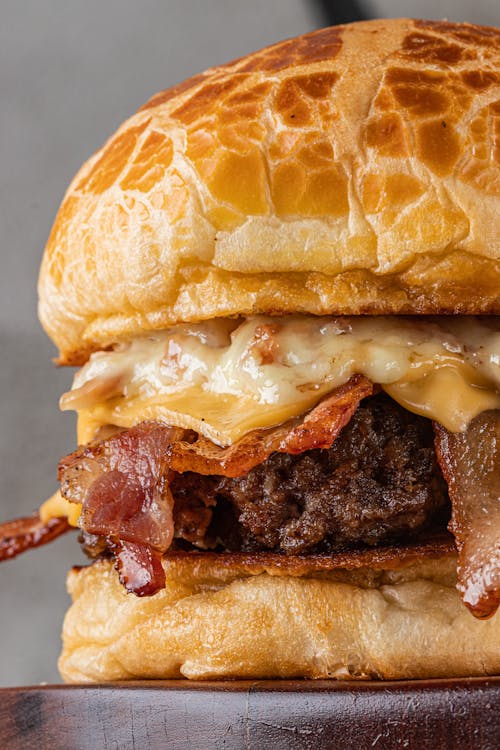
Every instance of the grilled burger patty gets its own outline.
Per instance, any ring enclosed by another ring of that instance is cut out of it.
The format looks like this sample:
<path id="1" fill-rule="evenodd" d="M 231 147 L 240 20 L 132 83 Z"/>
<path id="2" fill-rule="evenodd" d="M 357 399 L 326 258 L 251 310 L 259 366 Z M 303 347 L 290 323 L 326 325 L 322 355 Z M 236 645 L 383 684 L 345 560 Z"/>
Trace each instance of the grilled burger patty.
<path id="1" fill-rule="evenodd" d="M 242 477 L 203 476 L 192 472 L 178 473 L 170 486 L 174 499 L 175 538 L 177 546 L 249 551 L 263 550 L 296 554 L 337 550 L 352 546 L 371 545 L 406 540 L 433 524 L 445 524 L 449 516 L 447 488 L 436 460 L 431 420 L 410 413 L 384 394 L 378 394 L 363 401 L 350 421 L 342 430 L 330 449 L 307 451 L 298 455 L 275 453 Z M 107 553 L 105 538 L 83 533 L 83 549 L 91 558 Z"/>

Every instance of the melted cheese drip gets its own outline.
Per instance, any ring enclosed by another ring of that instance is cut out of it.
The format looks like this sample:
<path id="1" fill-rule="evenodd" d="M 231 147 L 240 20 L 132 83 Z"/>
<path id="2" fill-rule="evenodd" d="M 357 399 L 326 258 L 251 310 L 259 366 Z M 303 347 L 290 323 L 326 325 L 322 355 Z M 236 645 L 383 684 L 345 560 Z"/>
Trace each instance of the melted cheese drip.
<path id="1" fill-rule="evenodd" d="M 309 410 L 327 393 L 358 372 L 379 384 L 406 409 L 438 421 L 451 431 L 462 431 L 476 415 L 487 409 L 500 408 L 500 325 L 497 319 L 364 317 L 339 318 L 304 316 L 271 317 L 255 316 L 242 321 L 221 320 L 182 326 L 136 338 L 118 346 L 114 351 L 95 353 L 75 377 L 72 390 L 61 398 L 61 408 L 79 411 L 79 443 L 89 442 L 101 425 L 112 424 L 128 428 L 146 419 L 158 419 L 177 426 L 194 429 L 222 446 L 230 444 L 252 429 L 275 425 Z"/>
<path id="2" fill-rule="evenodd" d="M 61 495 L 60 491 L 56 491 L 51 497 L 40 506 L 39 513 L 41 519 L 44 523 L 48 522 L 51 518 L 67 517 L 69 524 L 74 527 L 78 527 L 78 522 L 81 512 L 81 504 L 69 502 Z"/>

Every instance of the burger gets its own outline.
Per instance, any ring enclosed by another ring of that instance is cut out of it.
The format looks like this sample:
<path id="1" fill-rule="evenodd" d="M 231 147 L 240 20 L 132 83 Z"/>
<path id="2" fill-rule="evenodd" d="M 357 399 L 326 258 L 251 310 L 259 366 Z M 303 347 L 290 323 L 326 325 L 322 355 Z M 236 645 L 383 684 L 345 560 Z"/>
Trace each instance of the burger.
<path id="1" fill-rule="evenodd" d="M 60 672 L 66 681 L 108 681 L 135 678 L 411 678 L 497 674 L 500 668 L 500 435 L 500 31 L 479 26 L 403 19 L 366 22 L 318 30 L 209 70 L 153 97 L 82 167 L 68 189 L 47 244 L 39 280 L 40 320 L 59 350 L 59 364 L 80 367 L 60 406 L 78 413 L 78 447 L 59 463 L 60 489 L 33 516 L 0 526 L 0 557 L 8 558 L 75 528 L 91 564 L 71 570 L 67 583 L 73 602 L 64 622 Z"/>

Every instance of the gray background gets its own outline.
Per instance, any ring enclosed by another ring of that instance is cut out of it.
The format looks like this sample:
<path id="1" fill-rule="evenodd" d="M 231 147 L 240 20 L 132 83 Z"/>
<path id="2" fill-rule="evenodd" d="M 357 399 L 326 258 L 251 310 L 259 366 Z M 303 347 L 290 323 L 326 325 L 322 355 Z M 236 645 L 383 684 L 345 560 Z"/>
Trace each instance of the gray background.
<path id="1" fill-rule="evenodd" d="M 58 458 L 74 448 L 74 416 L 58 412 L 58 396 L 69 387 L 72 372 L 55 369 L 50 362 L 55 353 L 36 320 L 36 277 L 44 244 L 67 183 L 80 165 L 126 117 L 155 92 L 207 67 L 225 61 L 283 38 L 305 32 L 323 24 L 317 3 L 298 0 L 85 0 L 0 0 L 0 81 L 1 103 L 0 140 L 0 224 L 2 237 L 0 283 L 0 521 L 31 513 L 56 488 L 55 473 Z M 69 601 L 65 593 L 66 569 L 84 561 L 73 534 L 0 566 L 0 686 L 59 681 L 56 666 L 62 617 Z M 497 0 L 427 0 L 379 0 L 362 4 L 368 16 L 401 16 L 442 17 L 498 25 Z"/>

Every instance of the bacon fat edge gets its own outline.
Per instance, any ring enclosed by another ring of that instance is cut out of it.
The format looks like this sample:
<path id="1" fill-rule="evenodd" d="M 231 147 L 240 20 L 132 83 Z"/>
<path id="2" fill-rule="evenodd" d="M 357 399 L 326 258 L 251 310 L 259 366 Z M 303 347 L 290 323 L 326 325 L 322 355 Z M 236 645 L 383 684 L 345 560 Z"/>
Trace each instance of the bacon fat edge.
<path id="1" fill-rule="evenodd" d="M 439 463 L 448 485 L 452 509 L 452 515 L 449 527 L 455 538 L 458 549 L 458 587 L 464 602 L 474 615 L 480 618 L 488 618 L 495 613 L 500 603 L 500 411 L 487 411 L 475 418 L 464 433 L 452 433 L 435 423 L 436 449 Z"/>

